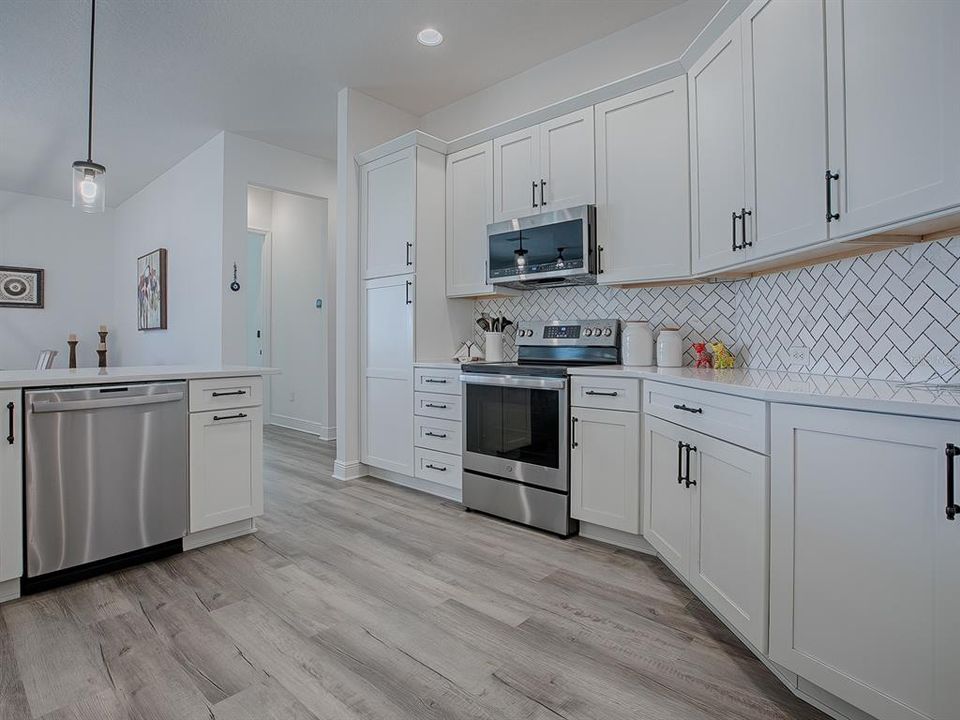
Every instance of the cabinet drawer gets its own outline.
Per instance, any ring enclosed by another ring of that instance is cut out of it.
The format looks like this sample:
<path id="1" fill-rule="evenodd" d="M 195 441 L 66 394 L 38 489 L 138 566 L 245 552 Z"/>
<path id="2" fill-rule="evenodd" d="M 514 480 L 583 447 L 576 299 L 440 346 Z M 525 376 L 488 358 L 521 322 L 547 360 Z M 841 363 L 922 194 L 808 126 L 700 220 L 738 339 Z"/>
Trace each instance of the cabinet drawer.
<path id="1" fill-rule="evenodd" d="M 462 455 L 461 432 L 461 423 L 456 421 L 419 417 L 415 417 L 415 446 L 421 448 L 425 448 L 458 455 Z"/>
<path id="2" fill-rule="evenodd" d="M 457 396 L 434 393 L 416 392 L 415 397 L 415 414 L 420 416 L 461 421 L 461 398 Z"/>
<path id="3" fill-rule="evenodd" d="M 419 392 L 428 392 L 455 395 L 461 395 L 460 373 L 459 369 L 415 368 L 415 390 Z"/>
<path id="4" fill-rule="evenodd" d="M 767 424 L 767 404 L 762 401 L 693 388 L 652 381 L 643 382 L 644 412 L 677 424 L 764 454 L 768 453 Z"/>
<path id="5" fill-rule="evenodd" d="M 258 406 L 262 404 L 262 378 L 254 376 L 239 378 L 224 378 L 193 380 L 189 382 L 189 411 L 193 412 Z"/>
<path id="6" fill-rule="evenodd" d="M 571 405 L 579 407 L 636 412 L 640 411 L 640 381 L 635 378 L 573 376 L 572 380 Z"/>
<path id="7" fill-rule="evenodd" d="M 422 448 L 415 449 L 416 477 L 458 489 L 462 488 L 462 465 L 461 456 Z"/>

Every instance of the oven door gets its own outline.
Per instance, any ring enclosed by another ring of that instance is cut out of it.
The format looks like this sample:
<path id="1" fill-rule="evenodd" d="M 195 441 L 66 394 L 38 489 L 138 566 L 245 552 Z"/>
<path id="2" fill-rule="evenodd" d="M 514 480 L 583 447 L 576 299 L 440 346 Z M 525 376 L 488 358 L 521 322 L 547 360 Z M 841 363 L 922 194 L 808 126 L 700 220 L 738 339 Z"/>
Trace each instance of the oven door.
<path id="1" fill-rule="evenodd" d="M 465 374 L 460 376 L 463 384 L 463 469 L 563 492 L 569 491 L 567 434 L 568 392 L 566 379 L 503 375 Z"/>

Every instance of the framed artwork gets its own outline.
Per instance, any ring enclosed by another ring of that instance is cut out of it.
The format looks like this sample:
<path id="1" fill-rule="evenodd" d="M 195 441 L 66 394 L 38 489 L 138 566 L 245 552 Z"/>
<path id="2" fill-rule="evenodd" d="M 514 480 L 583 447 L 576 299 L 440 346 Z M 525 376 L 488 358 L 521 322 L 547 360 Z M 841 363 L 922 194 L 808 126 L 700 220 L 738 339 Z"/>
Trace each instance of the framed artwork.
<path id="1" fill-rule="evenodd" d="M 138 331 L 167 329 L 167 250 L 161 248 L 138 258 L 137 264 L 138 278 Z"/>
<path id="2" fill-rule="evenodd" d="M 0 307 L 29 308 L 40 309 L 44 308 L 44 270 L 40 269 L 4 266 L 0 266 Z"/>

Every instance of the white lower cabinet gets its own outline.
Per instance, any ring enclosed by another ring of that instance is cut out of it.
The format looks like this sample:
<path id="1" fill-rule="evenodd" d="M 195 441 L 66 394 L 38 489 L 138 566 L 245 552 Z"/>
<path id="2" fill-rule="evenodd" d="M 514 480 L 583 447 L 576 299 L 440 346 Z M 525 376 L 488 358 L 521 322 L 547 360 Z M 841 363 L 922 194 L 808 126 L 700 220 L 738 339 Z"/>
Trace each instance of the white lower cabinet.
<path id="1" fill-rule="evenodd" d="M 947 517 L 948 443 L 960 444 L 960 423 L 880 414 L 775 404 L 771 410 L 771 594 L 770 659 L 881 720 L 956 720 L 960 715 L 956 691 L 960 667 L 960 520 Z"/>
<path id="2" fill-rule="evenodd" d="M 262 476 L 263 472 L 262 407 L 245 407 L 238 409 L 227 409 L 190 413 L 190 532 L 196 532 L 255 517 L 263 513 L 263 495 Z"/>
<path id="3" fill-rule="evenodd" d="M 577 407 L 571 409 L 571 516 L 577 519 L 629 533 L 639 534 L 641 526 L 640 495 L 640 430 L 639 413 Z"/>
<path id="4" fill-rule="evenodd" d="M 643 440 L 645 477 L 644 498 L 644 536 L 680 576 L 684 578 L 735 628 L 761 652 L 766 652 L 768 621 L 768 458 L 758 453 L 702 434 L 646 414 Z"/>
<path id="5" fill-rule="evenodd" d="M 0 583 L 22 576 L 23 559 L 22 538 L 22 478 L 23 474 L 22 441 L 22 392 L 18 389 L 0 391 L 0 427 L 2 431 L 0 438 Z"/>

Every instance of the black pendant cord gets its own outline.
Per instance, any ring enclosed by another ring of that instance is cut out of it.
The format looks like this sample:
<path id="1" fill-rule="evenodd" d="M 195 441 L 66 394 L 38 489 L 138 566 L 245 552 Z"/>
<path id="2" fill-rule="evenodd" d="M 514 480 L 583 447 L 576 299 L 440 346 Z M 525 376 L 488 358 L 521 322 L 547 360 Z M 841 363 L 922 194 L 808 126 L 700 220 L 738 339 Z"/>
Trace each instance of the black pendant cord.
<path id="1" fill-rule="evenodd" d="M 91 12 L 90 54 L 89 73 L 88 132 L 88 153 L 87 162 L 92 162 L 92 133 L 93 111 L 94 77 L 94 53 L 95 31 L 96 0 L 91 0 L 92 7 Z"/>

